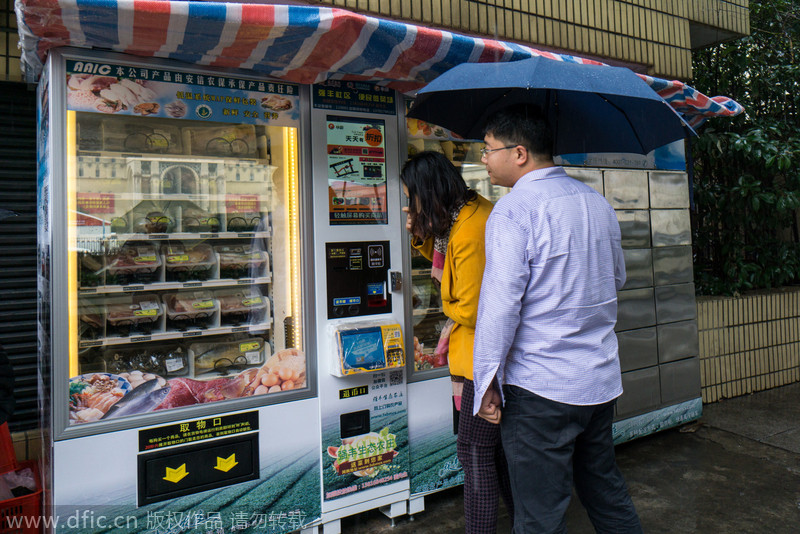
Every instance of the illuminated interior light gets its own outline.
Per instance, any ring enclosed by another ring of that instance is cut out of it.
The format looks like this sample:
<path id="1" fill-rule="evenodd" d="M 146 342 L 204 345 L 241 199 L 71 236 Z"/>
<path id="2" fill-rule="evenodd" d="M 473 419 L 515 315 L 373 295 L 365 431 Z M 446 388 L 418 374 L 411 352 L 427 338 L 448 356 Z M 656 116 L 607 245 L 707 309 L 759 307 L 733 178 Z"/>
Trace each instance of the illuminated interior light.
<path id="1" fill-rule="evenodd" d="M 77 261 L 77 228 L 76 205 L 77 189 L 76 185 L 77 171 L 76 112 L 67 110 L 66 138 L 67 176 L 67 239 L 68 247 L 67 262 L 68 308 L 69 377 L 79 376 L 78 361 L 78 316 L 77 282 L 78 278 Z"/>
<path id="2" fill-rule="evenodd" d="M 301 273 L 299 242 L 299 213 L 298 194 L 299 184 L 297 138 L 297 132 L 295 128 L 284 128 L 284 158 L 287 168 L 287 189 L 288 231 L 290 270 L 291 281 L 290 288 L 291 315 L 293 320 L 292 329 L 294 338 L 289 346 L 302 348 L 302 327 L 300 273 Z"/>

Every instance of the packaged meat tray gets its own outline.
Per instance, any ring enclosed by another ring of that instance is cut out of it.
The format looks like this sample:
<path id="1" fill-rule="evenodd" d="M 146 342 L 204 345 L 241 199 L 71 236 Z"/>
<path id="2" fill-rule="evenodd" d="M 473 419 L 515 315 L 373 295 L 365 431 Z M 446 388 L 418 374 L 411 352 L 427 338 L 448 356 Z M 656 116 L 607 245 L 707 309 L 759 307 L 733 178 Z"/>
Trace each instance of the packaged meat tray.
<path id="1" fill-rule="evenodd" d="M 227 125 L 214 128 L 207 125 L 200 127 L 189 127 L 184 129 L 188 134 L 192 155 L 199 155 L 221 157 L 256 158 L 256 147 L 255 130 L 253 125 L 241 124 L 239 125 Z"/>
<path id="2" fill-rule="evenodd" d="M 109 151 L 132 153 L 179 154 L 183 151 L 182 140 L 179 128 L 165 120 L 161 119 L 133 117 L 126 117 L 124 121 L 116 120 L 102 120 L 102 137 L 101 141 L 104 150 Z M 128 84 L 130 89 L 142 91 L 141 87 L 134 87 L 139 84 Z M 109 89 L 112 93 L 120 83 L 112 85 Z M 140 106 L 140 110 L 135 112 L 144 115 L 143 110 Z M 118 90 L 123 92 L 125 87 Z"/>
<path id="3" fill-rule="evenodd" d="M 79 336 L 82 341 L 87 340 L 92 340 L 102 338 L 104 334 L 105 320 L 105 311 L 103 305 L 90 302 L 86 302 L 79 305 Z"/>
<path id="4" fill-rule="evenodd" d="M 255 278 L 263 276 L 269 270 L 268 259 L 268 254 L 264 251 L 256 250 L 248 245 L 243 246 L 237 245 L 223 245 L 214 247 L 219 256 L 220 270 L 220 278 L 225 279 Z"/>
<path id="5" fill-rule="evenodd" d="M 251 212 L 244 213 L 228 213 L 227 224 L 227 230 L 230 232 L 251 232 L 263 230 L 265 224 L 261 213 Z"/>
<path id="6" fill-rule="evenodd" d="M 237 288 L 235 289 L 225 289 L 216 291 L 215 295 L 219 302 L 222 324 L 237 326 L 243 324 L 256 324 L 262 322 L 269 313 L 269 301 L 267 297 L 263 296 L 258 288 Z"/>
<path id="7" fill-rule="evenodd" d="M 269 351 L 269 347 L 262 338 L 252 337 L 229 342 L 197 343 L 189 346 L 189 357 L 194 363 L 194 372 L 196 378 L 214 378 L 220 376 L 234 375 L 246 368 L 263 364 Z"/>
<path id="8" fill-rule="evenodd" d="M 105 309 L 107 325 L 107 336 L 115 336 L 126 337 L 132 335 L 148 335 L 160 326 L 160 319 L 163 314 L 163 308 L 159 301 L 158 296 L 150 294 L 136 294 L 130 296 L 115 298 L 107 303 Z"/>
<path id="9" fill-rule="evenodd" d="M 203 210 L 189 207 L 183 209 L 181 223 L 182 227 L 182 231 L 190 233 L 217 232 L 220 230 L 220 222 L 218 217 Z"/>
<path id="10" fill-rule="evenodd" d="M 79 264 L 79 281 L 82 288 L 102 286 L 105 282 L 104 277 L 104 258 L 102 254 L 98 254 L 87 252 L 78 252 Z"/>
<path id="11" fill-rule="evenodd" d="M 135 388 L 142 383 L 160 377 L 184 376 L 189 372 L 188 350 L 180 345 L 158 345 L 147 344 L 131 348 L 117 348 L 105 350 L 103 354 L 106 369 L 110 372 L 126 378 L 131 384 Z"/>
<path id="12" fill-rule="evenodd" d="M 182 331 L 192 328 L 199 328 L 204 329 L 212 326 L 220 307 L 217 301 L 209 291 L 185 291 L 169 294 L 164 294 L 163 300 L 167 316 L 167 328 Z"/>
<path id="13" fill-rule="evenodd" d="M 150 211 L 140 217 L 138 214 L 134 220 L 133 229 L 134 233 L 151 234 L 159 234 L 170 233 L 174 230 L 175 222 L 172 217 L 161 211 Z"/>
<path id="14" fill-rule="evenodd" d="M 166 268 L 166 280 L 182 282 L 195 281 L 205 281 L 211 279 L 216 265 L 216 254 L 210 245 L 203 243 L 189 246 L 176 242 L 171 242 L 162 247 Z"/>
<path id="15" fill-rule="evenodd" d="M 107 285 L 122 285 L 151 283 L 159 281 L 162 262 L 161 258 L 154 246 L 149 244 L 126 244 L 109 257 L 106 279 Z"/>

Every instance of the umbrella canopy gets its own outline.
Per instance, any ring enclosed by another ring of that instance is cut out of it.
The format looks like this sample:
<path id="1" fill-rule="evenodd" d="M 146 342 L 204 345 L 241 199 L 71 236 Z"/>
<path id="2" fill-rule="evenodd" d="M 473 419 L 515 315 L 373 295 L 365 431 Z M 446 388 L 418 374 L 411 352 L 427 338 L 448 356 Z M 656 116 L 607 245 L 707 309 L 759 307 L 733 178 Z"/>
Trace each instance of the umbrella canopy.
<path id="1" fill-rule="evenodd" d="M 695 133 L 678 114 L 636 74 L 627 68 L 572 63 L 539 57 L 504 63 L 465 63 L 450 69 L 419 91 L 407 115 L 448 129 L 468 139 L 482 139 L 485 120 L 498 110 L 513 104 L 526 103 L 539 106 L 548 119 L 554 134 L 553 154 L 620 152 L 646 154 L 656 148 Z"/>

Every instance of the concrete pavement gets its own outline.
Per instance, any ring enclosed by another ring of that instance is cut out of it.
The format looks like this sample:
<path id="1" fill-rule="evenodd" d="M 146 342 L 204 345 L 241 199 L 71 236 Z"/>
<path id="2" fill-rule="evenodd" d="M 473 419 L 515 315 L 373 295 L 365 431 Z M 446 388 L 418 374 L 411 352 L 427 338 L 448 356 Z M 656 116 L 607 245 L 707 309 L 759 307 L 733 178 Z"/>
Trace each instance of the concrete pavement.
<path id="1" fill-rule="evenodd" d="M 626 479 L 646 533 L 781 534 L 800 534 L 800 383 L 706 405 L 702 417 L 698 422 L 645 437 L 618 446 L 616 450 L 618 463 Z M 460 487 L 426 496 L 426 509 L 412 519 L 407 516 L 397 518 L 395 527 L 377 510 L 344 519 L 341 524 L 343 534 L 406 533 L 439 534 L 464 532 L 462 492 Z M 570 534 L 588 534 L 594 531 L 581 505 L 575 497 L 568 510 L 567 523 Z M 510 533 L 510 520 L 502 508 L 497 532 Z"/>

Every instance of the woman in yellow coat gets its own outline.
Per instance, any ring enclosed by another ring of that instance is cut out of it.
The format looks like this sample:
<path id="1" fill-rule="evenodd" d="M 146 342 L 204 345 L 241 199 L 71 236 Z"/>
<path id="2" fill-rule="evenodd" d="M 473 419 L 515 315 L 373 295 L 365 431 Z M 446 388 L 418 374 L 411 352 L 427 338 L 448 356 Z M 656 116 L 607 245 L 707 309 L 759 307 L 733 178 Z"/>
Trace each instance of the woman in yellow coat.
<path id="1" fill-rule="evenodd" d="M 512 518 L 513 508 L 505 458 L 500 441 L 499 427 L 473 415 L 473 348 L 479 296 L 485 261 L 484 236 L 486 221 L 493 207 L 491 202 L 469 189 L 458 171 L 442 153 L 427 151 L 413 156 L 404 166 L 400 177 L 410 206 L 406 209 L 406 228 L 413 236 L 412 245 L 433 262 L 432 277 L 439 284 L 444 313 L 449 319 L 440 339 L 437 353 L 449 348 L 448 361 L 454 385 L 454 400 L 459 411 L 457 453 L 465 475 L 464 489 L 466 534 L 496 533 L 498 498 L 501 494 Z"/>

